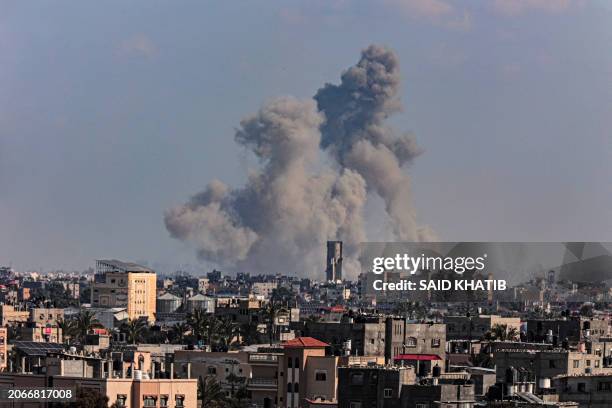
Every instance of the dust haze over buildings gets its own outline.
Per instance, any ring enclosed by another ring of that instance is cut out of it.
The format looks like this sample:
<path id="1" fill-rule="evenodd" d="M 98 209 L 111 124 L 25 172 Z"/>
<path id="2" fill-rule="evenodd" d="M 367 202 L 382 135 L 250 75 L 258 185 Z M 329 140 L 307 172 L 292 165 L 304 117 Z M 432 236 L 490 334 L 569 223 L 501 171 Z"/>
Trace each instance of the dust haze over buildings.
<path id="1" fill-rule="evenodd" d="M 396 132 L 386 124 L 386 118 L 402 109 L 398 94 L 400 82 L 399 60 L 394 52 L 382 46 L 372 45 L 363 50 L 359 62 L 343 73 L 339 85 L 327 84 L 316 93 L 314 99 L 299 100 L 291 97 L 281 97 L 267 103 L 256 113 L 243 119 L 234 136 L 236 143 L 250 150 L 259 160 L 259 168 L 251 172 L 245 185 L 234 189 L 217 180 L 211 181 L 206 188 L 184 204 L 168 209 L 165 214 L 165 225 L 171 236 L 194 246 L 199 258 L 219 265 L 229 270 L 248 270 L 265 273 L 297 274 L 301 276 L 320 276 L 322 260 L 327 240 L 341 240 L 344 244 L 345 259 L 343 267 L 347 275 L 355 275 L 359 268 L 355 255 L 360 242 L 367 240 L 363 210 L 368 196 L 377 195 L 384 201 L 386 214 L 393 227 L 393 236 L 399 240 L 428 240 L 432 235 L 428 229 L 419 226 L 412 204 L 410 180 L 403 167 L 414 159 L 420 152 L 412 135 Z M 322 159 L 325 154 L 332 159 L 330 164 Z"/>

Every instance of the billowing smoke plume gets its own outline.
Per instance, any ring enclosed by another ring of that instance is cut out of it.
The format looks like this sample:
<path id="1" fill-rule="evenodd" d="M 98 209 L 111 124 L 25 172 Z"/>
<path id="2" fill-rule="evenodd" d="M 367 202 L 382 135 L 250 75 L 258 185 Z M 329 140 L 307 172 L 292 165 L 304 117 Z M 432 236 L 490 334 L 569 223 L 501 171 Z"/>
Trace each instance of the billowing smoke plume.
<path id="1" fill-rule="evenodd" d="M 395 53 L 383 47 L 372 45 L 362 52 L 360 62 L 343 73 L 340 85 L 327 84 L 319 90 L 315 97 L 321 112 L 325 114 L 327 120 L 322 127 L 321 147 L 330 152 L 341 168 L 349 168 L 359 173 L 366 181 L 368 188 L 373 190 L 384 200 L 387 212 L 393 221 L 394 235 L 398 240 L 407 241 L 427 240 L 430 234 L 428 230 L 417 226 L 415 214 L 411 204 L 410 179 L 401 168 L 421 152 L 411 134 L 396 134 L 385 122 L 388 117 L 402 108 L 398 95 L 400 80 L 399 62 Z"/>
<path id="2" fill-rule="evenodd" d="M 277 99 L 262 107 L 258 113 L 241 121 L 234 140 L 253 152 L 260 162 L 260 168 L 252 173 L 243 188 L 232 190 L 219 181 L 212 181 L 203 192 L 195 195 L 185 204 L 168 210 L 165 215 L 166 227 L 172 236 L 196 246 L 199 258 L 236 270 L 250 271 L 254 273 L 280 273 L 318 276 L 324 268 L 325 241 L 330 240 L 343 240 L 345 244 L 345 269 L 350 271 L 352 258 L 358 243 L 366 240 L 363 218 L 363 209 L 368 193 L 377 194 L 384 200 L 387 212 L 394 226 L 394 236 L 401 240 L 421 240 L 425 234 L 417 227 L 411 201 L 408 178 L 401 168 L 420 152 L 409 135 L 397 135 L 384 123 L 387 116 L 401 108 L 398 97 L 399 69 L 396 54 L 382 47 L 371 46 L 364 51 L 358 64 L 345 72 L 340 85 L 327 85 L 318 92 L 314 100 L 299 100 L 289 97 Z M 321 148 L 329 153 L 335 164 L 328 169 L 321 161 Z"/>
<path id="3" fill-rule="evenodd" d="M 168 210 L 165 219 L 166 225 L 173 237 L 196 244 L 200 258 L 227 266 L 234 266 L 266 273 L 317 273 L 322 269 L 320 254 L 327 239 L 341 237 L 352 247 L 365 239 L 362 222 L 362 208 L 366 198 L 366 186 L 362 177 L 352 170 L 311 172 L 319 157 L 320 127 L 324 120 L 313 100 L 301 101 L 291 98 L 280 98 L 266 105 L 255 115 L 243 120 L 234 138 L 238 143 L 250 149 L 261 161 L 262 169 L 250 175 L 245 188 L 231 191 L 219 181 L 211 182 L 204 192 L 196 195 L 187 204 Z"/>

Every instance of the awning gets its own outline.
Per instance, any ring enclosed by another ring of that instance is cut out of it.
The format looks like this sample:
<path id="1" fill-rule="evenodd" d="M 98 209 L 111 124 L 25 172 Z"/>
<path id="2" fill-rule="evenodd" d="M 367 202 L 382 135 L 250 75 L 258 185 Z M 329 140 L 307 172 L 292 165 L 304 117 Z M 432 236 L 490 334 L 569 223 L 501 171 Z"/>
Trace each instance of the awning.
<path id="1" fill-rule="evenodd" d="M 443 360 L 438 355 L 432 354 L 400 354 L 396 356 L 395 356 L 394 360 L 399 361 L 430 361 Z"/>

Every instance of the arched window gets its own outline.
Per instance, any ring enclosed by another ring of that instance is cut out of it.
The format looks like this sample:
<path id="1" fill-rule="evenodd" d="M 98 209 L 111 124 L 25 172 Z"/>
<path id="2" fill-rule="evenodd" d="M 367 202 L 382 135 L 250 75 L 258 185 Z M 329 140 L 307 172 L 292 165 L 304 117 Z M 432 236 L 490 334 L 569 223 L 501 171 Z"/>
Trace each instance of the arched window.
<path id="1" fill-rule="evenodd" d="M 292 368 L 292 359 L 290 358 L 288 358 L 288 368 Z"/>
<path id="2" fill-rule="evenodd" d="M 289 393 L 293 392 L 292 387 L 292 383 L 288 383 L 287 386 L 287 392 Z"/>
<path id="3" fill-rule="evenodd" d="M 299 368 L 300 367 L 299 362 L 299 360 L 296 356 L 295 361 L 295 368 Z"/>

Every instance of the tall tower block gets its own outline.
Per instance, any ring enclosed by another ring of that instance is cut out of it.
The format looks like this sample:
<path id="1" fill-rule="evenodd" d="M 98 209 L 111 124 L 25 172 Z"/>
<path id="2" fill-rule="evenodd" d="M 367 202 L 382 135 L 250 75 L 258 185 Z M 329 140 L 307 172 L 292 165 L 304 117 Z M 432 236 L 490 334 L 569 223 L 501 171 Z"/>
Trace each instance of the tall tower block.
<path id="1" fill-rule="evenodd" d="M 343 249 L 343 245 L 342 241 L 327 241 L 326 269 L 326 277 L 327 281 L 336 282 L 342 280 L 342 263 L 343 257 L 342 253 Z"/>

